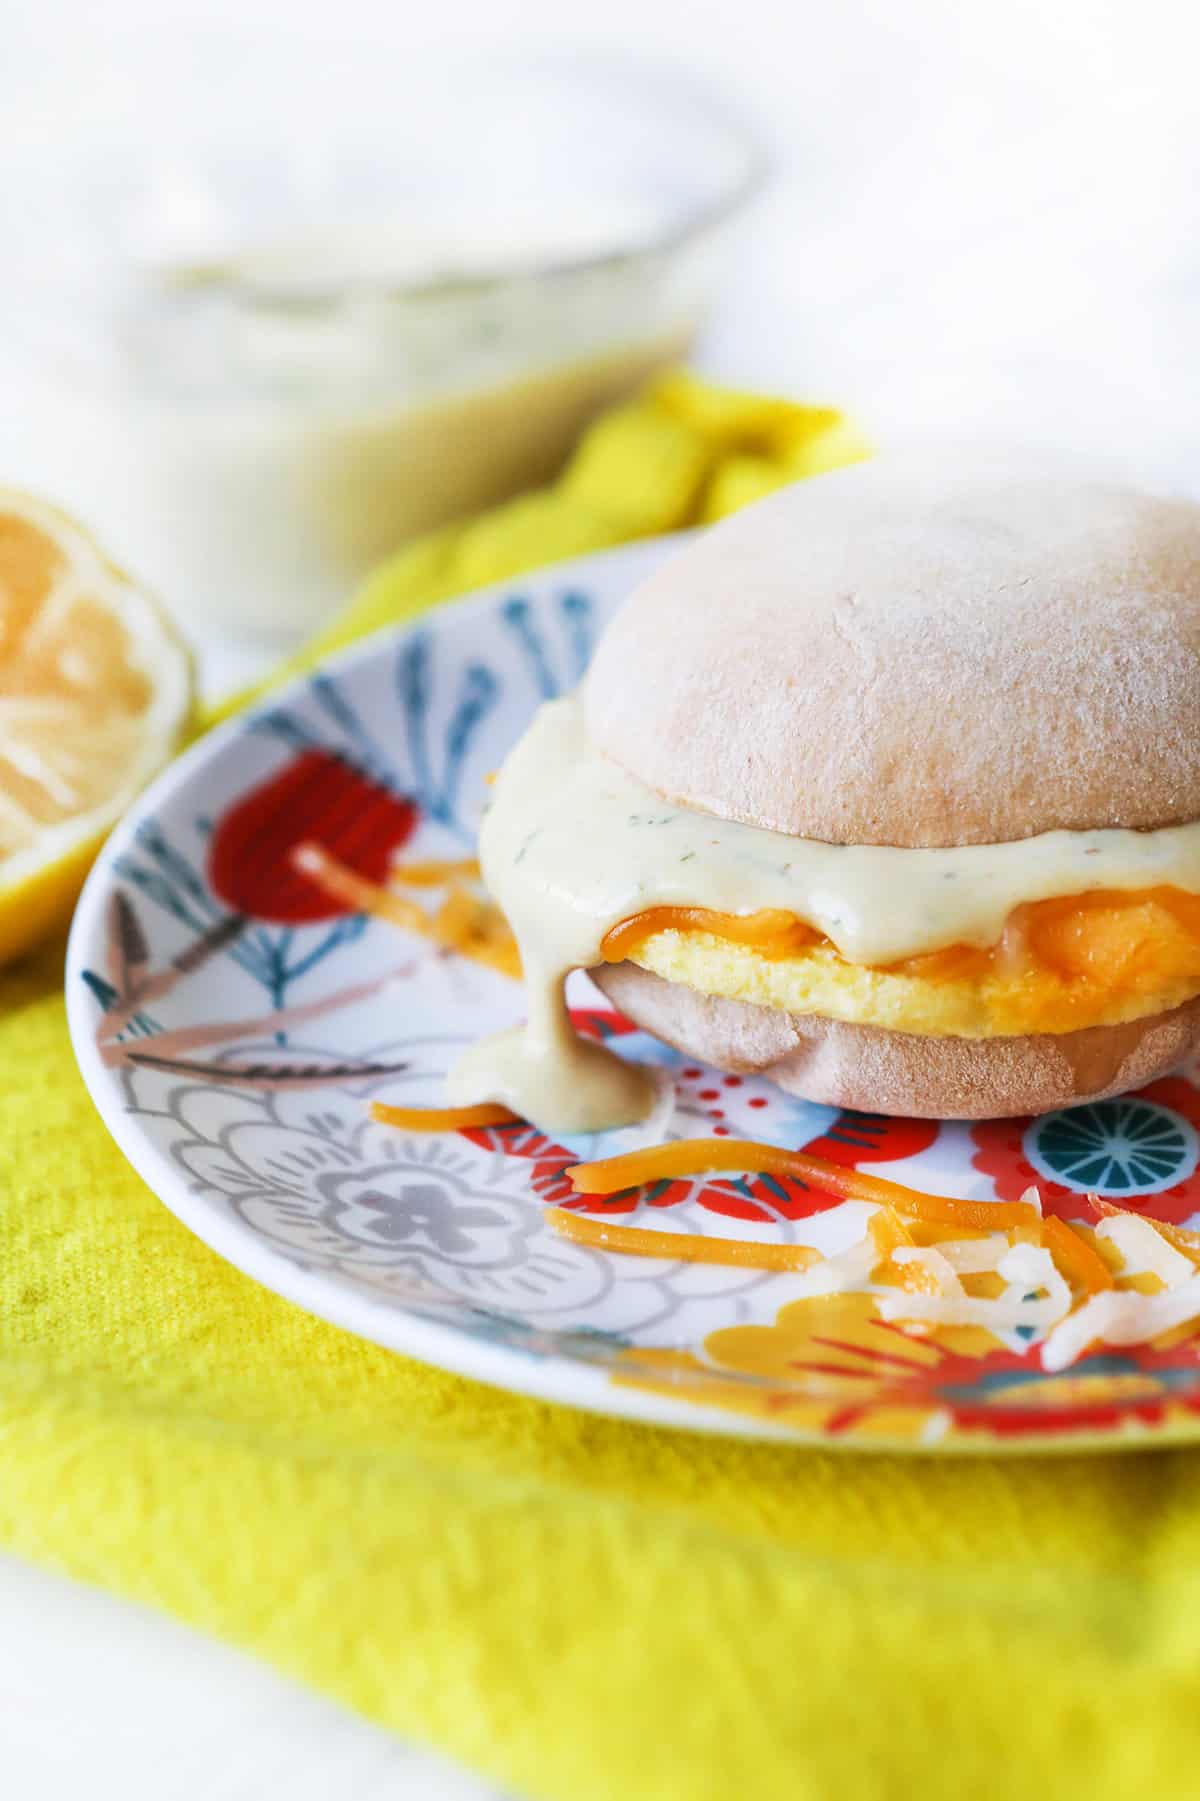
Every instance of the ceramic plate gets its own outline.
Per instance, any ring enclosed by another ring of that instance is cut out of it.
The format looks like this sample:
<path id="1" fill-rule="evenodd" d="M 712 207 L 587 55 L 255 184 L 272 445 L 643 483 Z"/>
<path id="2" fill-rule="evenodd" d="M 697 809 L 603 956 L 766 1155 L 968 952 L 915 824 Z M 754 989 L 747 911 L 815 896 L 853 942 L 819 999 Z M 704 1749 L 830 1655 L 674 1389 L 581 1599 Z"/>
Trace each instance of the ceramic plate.
<path id="1" fill-rule="evenodd" d="M 753 1435 L 932 1449 L 1065 1448 L 1200 1436 L 1200 1359 L 1192 1343 L 1103 1352 L 1051 1378 L 1020 1337 L 914 1341 L 879 1323 L 866 1297 L 795 1303 L 793 1275 L 614 1256 L 565 1241 L 544 1220 L 547 1205 L 570 1199 L 569 1163 L 637 1143 L 635 1133 L 556 1142 L 526 1127 L 411 1136 L 372 1123 L 370 1100 L 439 1105 L 447 1066 L 467 1042 L 520 1016 L 521 993 L 510 979 L 317 892 L 294 872 L 289 852 L 305 838 L 323 842 L 363 878 L 381 880 L 390 859 L 470 856 L 486 781 L 542 701 L 578 681 L 598 632 L 621 598 L 671 547 L 658 542 L 600 555 L 480 594 L 361 647 L 205 739 L 158 780 L 110 840 L 84 892 L 71 939 L 67 978 L 71 1033 L 87 1086 L 119 1146 L 169 1208 L 222 1256 L 288 1299 L 368 1339 L 499 1386 L 635 1418 Z M 1200 1089 L 1182 1072 L 1130 1097 L 1036 1119 L 953 1125 L 838 1113 L 687 1061 L 621 1020 L 581 974 L 569 994 L 582 1029 L 661 1069 L 676 1095 L 672 1135 L 728 1134 L 768 1139 L 944 1194 L 1014 1198 L 1036 1181 L 1048 1210 L 1079 1220 L 1087 1189 L 1178 1223 L 1200 1210 Z M 865 1209 L 763 1178 L 661 1183 L 623 1217 L 670 1229 L 845 1247 L 860 1236 Z"/>

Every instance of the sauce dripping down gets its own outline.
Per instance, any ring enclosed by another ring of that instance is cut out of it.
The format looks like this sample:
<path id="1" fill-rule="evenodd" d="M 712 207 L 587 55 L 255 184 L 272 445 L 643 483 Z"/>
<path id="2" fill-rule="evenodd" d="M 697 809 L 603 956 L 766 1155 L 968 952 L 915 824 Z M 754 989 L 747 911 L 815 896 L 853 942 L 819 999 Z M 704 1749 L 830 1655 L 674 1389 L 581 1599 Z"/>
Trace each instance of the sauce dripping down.
<path id="1" fill-rule="evenodd" d="M 1090 894 L 1167 890 L 1200 916 L 1200 824 L 1151 831 L 1054 832 L 1007 844 L 925 849 L 833 845 L 797 839 L 674 805 L 637 781 L 589 745 L 577 697 L 545 704 L 499 774 L 479 838 L 485 883 L 514 929 L 527 982 L 529 1023 L 472 1047 L 451 1072 L 450 1097 L 457 1104 L 502 1103 L 545 1130 L 565 1133 L 631 1126 L 648 1115 L 656 1092 L 648 1074 L 573 1033 L 561 989 L 569 971 L 594 965 L 621 947 L 623 926 L 660 908 L 721 916 L 744 941 L 785 956 L 823 937 L 848 961 L 884 968 L 932 957 L 923 974 L 965 968 L 972 958 L 1022 954 L 1029 930 L 1027 915 L 1008 926 L 1018 908 Z M 1043 955 L 1071 958 L 1071 928 L 1057 921 L 1058 938 L 1047 924 Z"/>

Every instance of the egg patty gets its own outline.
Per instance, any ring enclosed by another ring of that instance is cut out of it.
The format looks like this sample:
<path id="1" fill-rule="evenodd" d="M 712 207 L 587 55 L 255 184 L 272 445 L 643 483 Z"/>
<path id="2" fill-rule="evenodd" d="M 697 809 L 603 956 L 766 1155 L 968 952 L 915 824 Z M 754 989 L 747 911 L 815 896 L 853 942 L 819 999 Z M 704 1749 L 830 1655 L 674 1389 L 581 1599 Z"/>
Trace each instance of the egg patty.
<path id="1" fill-rule="evenodd" d="M 922 1035 L 979 1038 L 1076 1031 L 1090 1026 L 1119 1024 L 1175 1008 L 1200 993 L 1200 900 L 1170 889 L 1142 893 L 1087 895 L 1019 910 L 1005 944 L 989 952 L 960 947 L 883 969 L 849 962 L 826 940 L 817 941 L 780 956 L 705 929 L 658 929 L 629 945 L 625 954 L 632 962 L 666 979 L 705 993 L 787 1011 Z"/>

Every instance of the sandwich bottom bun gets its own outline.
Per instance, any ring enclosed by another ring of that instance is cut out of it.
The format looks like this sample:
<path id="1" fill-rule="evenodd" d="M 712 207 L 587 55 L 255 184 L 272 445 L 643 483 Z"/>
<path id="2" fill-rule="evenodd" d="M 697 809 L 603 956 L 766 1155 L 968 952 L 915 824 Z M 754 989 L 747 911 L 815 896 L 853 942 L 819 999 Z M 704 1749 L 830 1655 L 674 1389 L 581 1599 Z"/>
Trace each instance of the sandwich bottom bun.
<path id="1" fill-rule="evenodd" d="M 727 1071 L 762 1074 L 784 1090 L 814 1102 L 852 1110 L 922 1118 L 971 1119 L 1038 1114 L 1139 1088 L 1177 1065 L 1200 1046 L 1200 999 L 1130 1022 L 1066 1033 L 991 1038 L 935 1037 L 793 1013 L 704 994 L 625 962 L 591 969 L 590 976 L 620 1011 L 641 1027 L 697 1059 Z"/>

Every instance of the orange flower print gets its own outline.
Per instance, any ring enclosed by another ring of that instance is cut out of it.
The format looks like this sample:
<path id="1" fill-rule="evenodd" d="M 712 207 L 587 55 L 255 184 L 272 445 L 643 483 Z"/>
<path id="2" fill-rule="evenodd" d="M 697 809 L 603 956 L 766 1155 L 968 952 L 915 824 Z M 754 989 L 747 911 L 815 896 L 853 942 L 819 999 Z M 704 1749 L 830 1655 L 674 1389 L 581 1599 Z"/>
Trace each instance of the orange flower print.
<path id="1" fill-rule="evenodd" d="M 1007 1442 L 1064 1433 L 1097 1434 L 1123 1429 L 1158 1428 L 1181 1415 L 1200 1412 L 1200 1348 L 1194 1340 L 1159 1348 L 1149 1345 L 1095 1351 L 1060 1375 L 1043 1371 L 1036 1347 L 1015 1351 L 981 1328 L 944 1329 L 919 1337 L 880 1319 L 869 1294 L 806 1298 L 783 1307 L 772 1325 L 727 1327 L 708 1335 L 702 1359 L 688 1353 L 636 1351 L 641 1372 L 650 1358 L 658 1362 L 662 1376 L 618 1375 L 618 1380 L 823 1436 L 896 1442 L 984 1435 Z"/>

